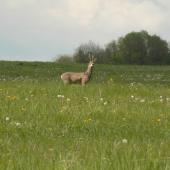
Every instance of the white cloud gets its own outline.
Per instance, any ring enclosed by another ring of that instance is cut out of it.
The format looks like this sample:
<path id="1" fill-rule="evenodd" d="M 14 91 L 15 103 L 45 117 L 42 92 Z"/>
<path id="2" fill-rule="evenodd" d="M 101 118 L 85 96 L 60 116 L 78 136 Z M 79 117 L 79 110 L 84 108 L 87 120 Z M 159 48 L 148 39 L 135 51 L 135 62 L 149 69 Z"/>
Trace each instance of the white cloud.
<path id="1" fill-rule="evenodd" d="M 0 53 L 0 59 L 4 56 L 12 56 L 18 59 L 22 56 L 34 56 L 34 58 L 44 56 L 43 60 L 48 60 L 61 53 L 72 53 L 77 46 L 81 43 L 87 42 L 90 39 L 102 45 L 110 41 L 133 31 L 147 30 L 151 34 L 158 34 L 170 41 L 169 31 L 170 27 L 169 19 L 170 15 L 170 0 L 115 0 L 85 0 L 64 0 L 60 1 L 52 0 L 48 1 L 42 0 L 5 0 L 7 1 L 0 0 L 1 4 L 0 9 L 0 44 L 2 44 L 4 49 Z"/>

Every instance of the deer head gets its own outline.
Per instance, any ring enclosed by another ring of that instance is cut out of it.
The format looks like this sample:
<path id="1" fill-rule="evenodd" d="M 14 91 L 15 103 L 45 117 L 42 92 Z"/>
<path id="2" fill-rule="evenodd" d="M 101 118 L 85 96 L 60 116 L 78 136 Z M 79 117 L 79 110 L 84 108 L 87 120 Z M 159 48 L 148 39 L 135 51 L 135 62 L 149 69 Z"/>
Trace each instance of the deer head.
<path id="1" fill-rule="evenodd" d="M 97 60 L 97 58 L 94 59 L 94 58 L 93 54 L 91 59 L 90 55 L 89 53 L 89 59 L 90 59 L 89 64 L 88 68 L 89 67 L 93 68 L 94 64 Z"/>

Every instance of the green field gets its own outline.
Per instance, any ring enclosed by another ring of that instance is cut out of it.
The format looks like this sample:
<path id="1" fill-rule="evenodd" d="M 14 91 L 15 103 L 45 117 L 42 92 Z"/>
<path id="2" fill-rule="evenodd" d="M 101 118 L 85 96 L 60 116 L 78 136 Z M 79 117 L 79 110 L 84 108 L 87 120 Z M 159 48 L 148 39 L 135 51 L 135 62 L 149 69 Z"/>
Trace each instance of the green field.
<path id="1" fill-rule="evenodd" d="M 79 85 L 64 85 L 60 78 L 61 74 L 67 71 L 80 72 L 87 70 L 87 64 L 82 64 L 60 65 L 55 63 L 31 62 L 12 62 L 0 61 L 0 169 L 5 170 L 65 170 L 106 170 L 110 169 L 119 170 L 170 170 L 170 66 L 133 66 L 95 65 L 91 81 L 83 88 Z"/>

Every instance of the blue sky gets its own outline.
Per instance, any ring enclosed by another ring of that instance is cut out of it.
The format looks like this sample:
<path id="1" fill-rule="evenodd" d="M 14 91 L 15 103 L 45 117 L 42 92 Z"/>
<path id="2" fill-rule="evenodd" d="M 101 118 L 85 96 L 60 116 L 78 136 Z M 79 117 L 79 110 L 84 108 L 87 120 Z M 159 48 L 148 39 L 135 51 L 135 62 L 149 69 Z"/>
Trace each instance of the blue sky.
<path id="1" fill-rule="evenodd" d="M 51 1 L 43 0 L 0 0 L 0 60 L 4 60 L 35 61 L 50 61 L 61 54 L 73 54 L 75 49 L 82 43 L 85 43 L 91 40 L 102 46 L 112 40 L 116 40 L 120 37 L 126 35 L 128 32 L 146 30 L 151 35 L 155 34 L 170 42 L 170 36 L 169 32 L 170 28 L 170 24 L 169 20 L 170 16 L 170 0 L 88 0 L 49 0 Z"/>

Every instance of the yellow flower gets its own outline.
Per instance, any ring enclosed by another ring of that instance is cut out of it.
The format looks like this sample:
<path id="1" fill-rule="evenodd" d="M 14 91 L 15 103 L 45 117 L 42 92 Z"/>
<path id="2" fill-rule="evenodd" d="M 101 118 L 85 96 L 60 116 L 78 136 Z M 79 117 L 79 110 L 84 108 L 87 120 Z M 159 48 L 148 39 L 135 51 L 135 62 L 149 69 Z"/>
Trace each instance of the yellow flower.
<path id="1" fill-rule="evenodd" d="M 11 96 L 6 96 L 9 98 L 11 98 Z"/>
<path id="2" fill-rule="evenodd" d="M 13 97 L 11 98 L 14 99 L 17 97 L 15 96 Z"/>
<path id="3" fill-rule="evenodd" d="M 50 148 L 50 151 L 53 151 L 53 148 Z"/>
<path id="4" fill-rule="evenodd" d="M 87 120 L 91 121 L 93 119 L 90 118 Z"/>
<path id="5" fill-rule="evenodd" d="M 87 120 L 84 120 L 84 122 L 87 122 Z"/>
<path id="6" fill-rule="evenodd" d="M 31 95 L 32 98 L 34 95 Z"/>
<path id="7" fill-rule="evenodd" d="M 10 158 L 9 161 L 10 162 L 11 162 Z"/>
<path id="8" fill-rule="evenodd" d="M 162 120 L 160 119 L 156 120 L 159 122 Z"/>
<path id="9" fill-rule="evenodd" d="M 49 128 L 50 132 L 52 129 L 53 128 Z"/>
<path id="10" fill-rule="evenodd" d="M 62 107 L 63 110 L 65 107 Z"/>
<path id="11" fill-rule="evenodd" d="M 77 97 L 74 98 L 77 99 Z"/>
<path id="12" fill-rule="evenodd" d="M 1 89 L 0 89 L 1 91 L 3 90 Z"/>
<path id="13" fill-rule="evenodd" d="M 23 107 L 22 110 L 25 110 Z"/>

